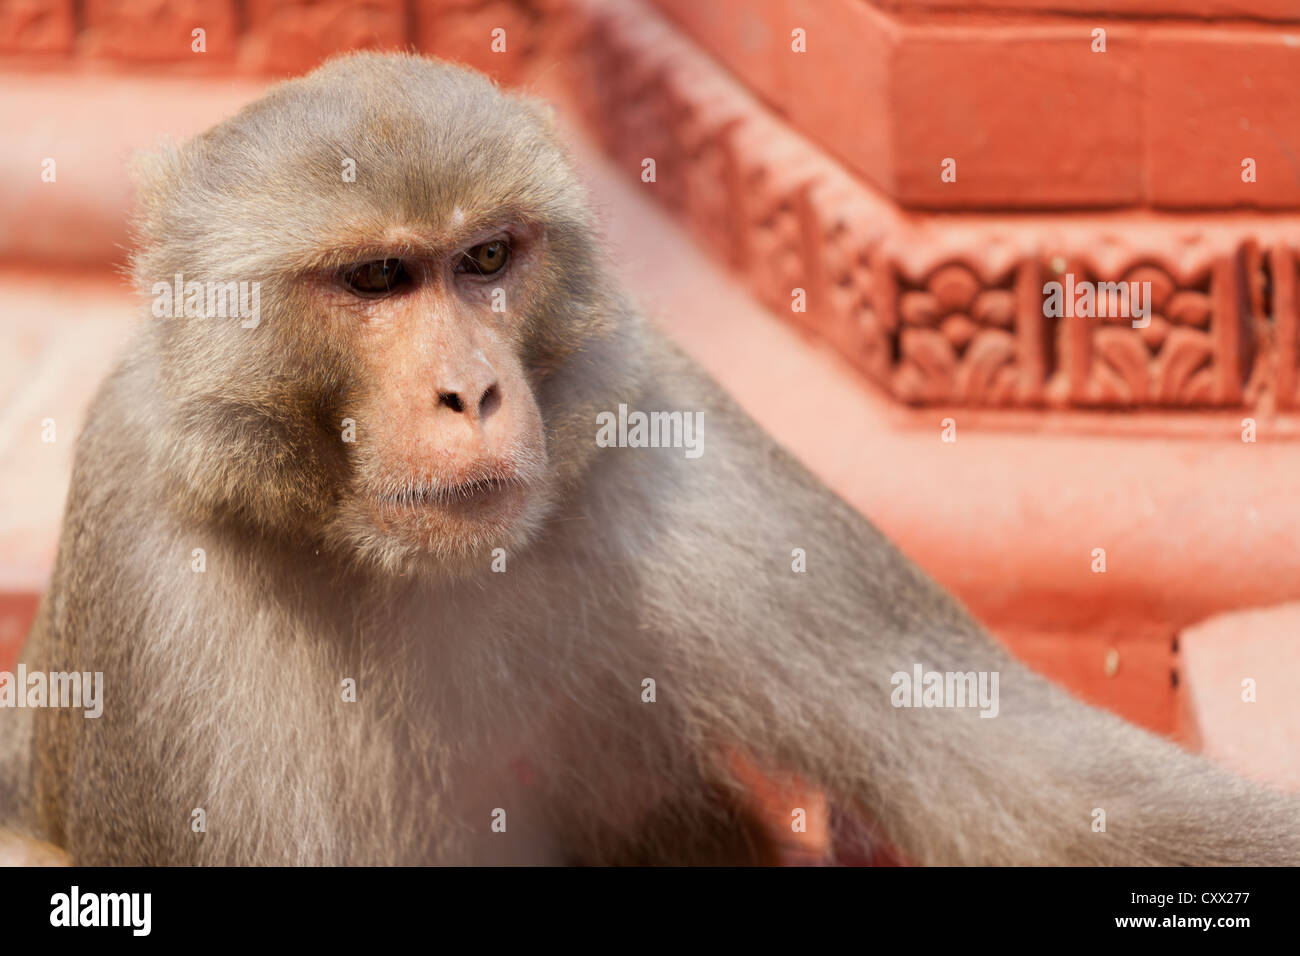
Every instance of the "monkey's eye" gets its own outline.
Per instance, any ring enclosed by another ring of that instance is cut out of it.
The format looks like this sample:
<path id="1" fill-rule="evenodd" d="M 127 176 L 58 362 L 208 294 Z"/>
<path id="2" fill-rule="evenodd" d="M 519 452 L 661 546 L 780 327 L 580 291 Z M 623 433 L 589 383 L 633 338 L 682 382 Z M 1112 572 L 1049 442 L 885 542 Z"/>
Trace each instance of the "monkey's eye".
<path id="1" fill-rule="evenodd" d="M 473 247 L 465 252 L 457 265 L 456 271 L 487 276 L 499 272 L 509 259 L 509 246 L 505 240 L 494 240 Z"/>
<path id="2" fill-rule="evenodd" d="M 342 281 L 349 290 L 359 295 L 372 296 L 389 294 L 409 284 L 412 278 L 402 259 L 385 259 L 363 263 L 349 268 L 342 274 Z"/>

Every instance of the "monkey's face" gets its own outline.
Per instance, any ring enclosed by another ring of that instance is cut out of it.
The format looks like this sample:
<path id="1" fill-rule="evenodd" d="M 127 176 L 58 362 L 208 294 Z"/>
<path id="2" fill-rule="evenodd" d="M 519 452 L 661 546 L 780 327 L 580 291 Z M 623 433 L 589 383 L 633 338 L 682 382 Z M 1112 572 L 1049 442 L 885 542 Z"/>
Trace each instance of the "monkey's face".
<path id="1" fill-rule="evenodd" d="M 546 256 L 546 237 L 541 225 L 500 219 L 488 224 L 471 224 L 453 212 L 451 228 L 438 237 L 413 226 L 390 226 L 387 250 L 366 253 L 360 260 L 317 275 L 312 294 L 317 309 L 324 312 L 347 356 L 353 383 L 343 409 L 356 428 L 347 436 L 352 480 L 334 519 L 340 528 L 363 544 L 373 537 L 398 550 L 416 549 L 454 564 L 486 549 L 516 547 L 543 518 L 551 500 L 546 435 L 531 376 L 524 364 L 523 331 L 516 322 L 527 310 L 531 282 Z"/>
<path id="2" fill-rule="evenodd" d="M 582 190 L 545 114 L 531 102 L 503 94 L 480 74 L 416 57 L 355 56 L 333 61 L 305 78 L 284 84 L 234 117 L 159 160 L 143 190 L 136 280 L 146 292 L 174 281 L 259 286 L 258 322 L 163 320 L 155 325 L 170 419 L 157 444 L 176 508 L 297 542 L 328 546 L 390 571 L 487 569 L 494 548 L 517 549 L 539 527 L 564 487 L 571 486 L 594 447 L 594 413 L 609 402 L 595 384 L 605 372 L 574 368 L 610 330 L 619 299 L 607 282 Z"/>

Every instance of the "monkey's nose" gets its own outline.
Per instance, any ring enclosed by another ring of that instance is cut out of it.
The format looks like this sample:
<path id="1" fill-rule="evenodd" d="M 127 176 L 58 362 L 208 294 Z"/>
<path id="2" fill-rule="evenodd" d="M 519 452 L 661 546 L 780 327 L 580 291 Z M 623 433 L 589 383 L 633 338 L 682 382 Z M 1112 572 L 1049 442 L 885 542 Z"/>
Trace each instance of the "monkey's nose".
<path id="1" fill-rule="evenodd" d="M 501 404 L 499 385 L 494 381 L 484 388 L 476 401 L 467 400 L 467 392 L 463 389 L 439 389 L 438 394 L 439 405 L 450 409 L 455 413 L 467 415 L 478 422 L 486 419 Z"/>

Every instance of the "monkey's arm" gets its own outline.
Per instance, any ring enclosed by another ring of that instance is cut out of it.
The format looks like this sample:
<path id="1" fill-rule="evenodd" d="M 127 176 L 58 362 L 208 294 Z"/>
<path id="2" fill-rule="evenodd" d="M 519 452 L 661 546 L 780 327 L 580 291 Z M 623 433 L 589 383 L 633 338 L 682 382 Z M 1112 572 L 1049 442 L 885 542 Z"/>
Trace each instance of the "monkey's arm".
<path id="1" fill-rule="evenodd" d="M 61 851 L 30 836 L 31 800 L 30 771 L 32 724 L 30 708 L 0 708 L 0 866 L 42 865 L 58 861 Z"/>
<path id="2" fill-rule="evenodd" d="M 30 788 L 30 769 L 32 729 L 32 711 L 27 708 L 2 707 L 0 711 L 0 827 L 18 825 L 26 820 L 30 812 L 31 803 Z"/>
<path id="3" fill-rule="evenodd" d="M 643 609 L 657 633 L 680 636 L 677 677 L 698 724 L 746 746 L 772 771 L 794 770 L 828 790 L 835 803 L 862 808 L 908 858 L 923 863 L 1122 864 L 1258 864 L 1300 862 L 1300 805 L 1293 798 L 1255 786 L 1107 713 L 1083 704 L 1021 665 L 873 527 L 772 444 L 701 372 L 683 368 L 678 379 L 695 386 L 647 402 L 706 409 L 705 454 L 696 461 L 658 453 L 656 485 L 670 490 L 657 535 L 646 534 L 644 560 L 660 571 L 647 577 Z M 912 675 L 918 664 L 923 671 L 998 674 L 997 716 L 982 718 L 977 708 L 895 707 L 893 674 Z M 806 552 L 807 572 L 792 571 L 793 548 Z M 1105 811 L 1105 832 L 1095 832 L 1096 810 Z"/>
<path id="4" fill-rule="evenodd" d="M 0 708 L 0 866 L 55 866 L 69 864 L 68 856 L 59 848 L 34 836 L 31 784 L 32 720 L 33 711 L 29 708 Z M 39 642 L 43 613 L 38 613 L 28 645 Z"/>

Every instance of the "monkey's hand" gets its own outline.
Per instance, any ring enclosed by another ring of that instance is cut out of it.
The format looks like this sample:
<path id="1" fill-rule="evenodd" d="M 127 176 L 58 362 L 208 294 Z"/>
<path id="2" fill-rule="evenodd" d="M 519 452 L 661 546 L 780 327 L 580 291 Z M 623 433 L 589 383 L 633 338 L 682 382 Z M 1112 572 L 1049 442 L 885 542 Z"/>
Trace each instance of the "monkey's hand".
<path id="1" fill-rule="evenodd" d="M 746 753 L 736 747 L 728 752 L 728 765 L 737 782 L 742 785 L 748 807 L 760 824 L 771 841 L 776 860 L 782 865 L 813 865 L 827 862 L 831 854 L 831 840 L 826 795 L 792 774 L 772 775 L 761 770 Z M 802 826 L 792 824 L 791 807 L 804 808 Z M 806 823 L 810 816 L 812 821 L 811 827 Z"/>
<path id="2" fill-rule="evenodd" d="M 0 866 L 9 867 L 71 866 L 71 861 L 65 852 L 52 844 L 21 835 L 8 830 L 0 829 Z"/>

